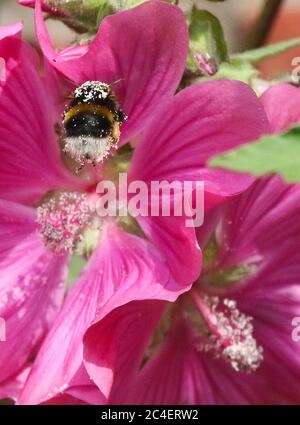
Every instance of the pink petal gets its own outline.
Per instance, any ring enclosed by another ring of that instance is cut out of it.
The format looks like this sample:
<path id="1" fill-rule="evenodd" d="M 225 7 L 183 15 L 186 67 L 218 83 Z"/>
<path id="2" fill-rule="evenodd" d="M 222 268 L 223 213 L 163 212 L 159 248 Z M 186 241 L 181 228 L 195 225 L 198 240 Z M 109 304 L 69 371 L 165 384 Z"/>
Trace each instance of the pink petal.
<path id="1" fill-rule="evenodd" d="M 78 400 L 80 400 L 88 404 L 95 404 L 97 405 L 105 403 L 105 399 L 103 395 L 99 390 L 99 389 L 92 380 L 89 376 L 83 364 L 82 364 L 76 374 L 73 378 L 70 384 L 70 388 L 68 390 L 68 394 Z"/>
<path id="2" fill-rule="evenodd" d="M 89 48 L 89 46 L 88 44 L 85 44 L 81 45 L 68 47 L 60 51 L 59 55 L 60 59 L 68 60 L 72 60 L 77 59 L 84 55 L 88 52 Z M 53 66 L 52 62 L 51 65 Z"/>
<path id="3" fill-rule="evenodd" d="M 21 371 L 21 372 L 6 381 L 1 383 L 0 388 L 0 400 L 3 399 L 7 398 L 15 400 L 17 399 L 24 385 L 30 371 L 30 367 L 29 366 L 25 368 Z"/>
<path id="4" fill-rule="evenodd" d="M 219 250 L 218 263 L 221 267 L 226 267 L 251 264 L 256 269 L 246 278 L 248 290 L 254 290 L 262 284 L 266 285 L 271 280 L 270 287 L 275 289 L 273 276 L 277 275 L 278 285 L 283 285 L 290 276 L 296 281 L 300 272 L 298 257 L 300 261 L 299 250 L 300 246 L 299 239 L 294 237 L 300 232 L 299 216 L 300 212 L 300 186 L 284 184 L 278 176 L 273 178 L 259 180 L 240 197 L 230 202 L 222 208 L 222 217 L 219 224 L 218 239 Z M 239 282 L 236 289 L 240 287 L 241 282 Z M 234 285 L 231 289 L 235 291 Z"/>
<path id="5" fill-rule="evenodd" d="M 224 362 L 205 355 L 197 350 L 196 339 L 193 331 L 182 316 L 173 316 L 174 321 L 165 338 L 145 364 L 142 359 L 146 353 L 145 349 L 167 303 L 156 301 L 136 301 L 115 309 L 102 320 L 90 328 L 85 337 L 85 359 L 88 370 L 101 391 L 106 396 L 108 404 L 145 404 L 149 405 L 162 404 L 238 404 L 259 403 L 260 399 L 251 383 L 260 383 L 256 376 L 236 373 Z"/>
<path id="6" fill-rule="evenodd" d="M 85 403 L 85 402 L 81 400 L 71 396 L 67 394 L 61 393 L 53 398 L 41 404 L 46 405 L 85 405 L 90 403 Z"/>
<path id="7" fill-rule="evenodd" d="M 26 57 L 27 62 L 31 62 L 34 67 L 39 68 L 39 60 L 38 56 L 32 47 L 26 43 L 23 42 L 21 38 L 21 32 L 23 28 L 23 22 L 17 22 L 17 23 L 10 25 L 0 27 L 0 56 L 5 65 L 5 78 L 2 78 L 0 82 L 0 93 L 2 93 L 5 83 L 9 78 L 12 72 L 19 64 L 21 56 Z"/>
<path id="8" fill-rule="evenodd" d="M 0 27 L 0 40 L 2 40 L 5 38 L 15 36 L 19 36 L 22 30 L 23 26 L 22 22 L 17 22 L 17 23 L 9 25 L 5 25 Z"/>
<path id="9" fill-rule="evenodd" d="M 190 367 L 190 378 L 191 382 L 189 404 L 220 405 L 243 405 L 268 404 L 268 393 L 270 390 L 266 381 L 264 381 L 258 372 L 250 373 L 237 372 L 229 365 L 222 360 L 214 358 L 211 353 L 199 353 L 194 349 L 193 356 L 194 354 L 194 367 Z"/>
<path id="10" fill-rule="evenodd" d="M 284 270 L 287 274 L 285 280 L 277 281 L 275 273 L 266 284 L 271 286 L 263 286 L 260 291 L 256 290 L 255 292 L 249 294 L 245 299 L 239 302 L 245 312 L 251 315 L 255 318 L 253 322 L 257 337 L 264 349 L 264 360 L 258 374 L 260 374 L 268 385 L 268 394 L 269 402 L 275 404 L 300 404 L 300 347 L 299 342 L 292 340 L 292 333 L 293 330 L 292 321 L 295 317 L 300 317 L 300 292 L 298 278 L 293 285 L 286 267 Z M 298 267 L 298 277 L 299 275 L 299 265 Z M 271 287 L 274 283 L 275 288 Z M 299 254 L 297 259 L 299 263 Z"/>
<path id="11" fill-rule="evenodd" d="M 152 118 L 151 124 L 147 128 L 135 152 L 130 172 L 132 180 L 137 179 L 146 181 L 157 180 L 193 180 L 204 181 L 206 192 L 226 196 L 236 194 L 244 190 L 253 182 L 253 178 L 248 175 L 238 175 L 227 171 L 206 169 L 206 163 L 211 156 L 231 149 L 244 143 L 256 140 L 263 134 L 269 132 L 269 128 L 266 116 L 259 100 L 249 86 L 237 81 L 212 81 L 192 86 L 180 92 L 172 99 L 162 105 Z"/>
<path id="12" fill-rule="evenodd" d="M 63 301 L 67 271 L 67 256 L 56 256 L 46 251 L 38 235 L 34 211 L 30 208 L 17 205 L 8 201 L 0 201 L 0 316 L 6 321 L 6 340 L 1 342 L 0 359 L 0 382 L 10 379 L 24 367 L 30 357 L 35 354 L 38 347 L 55 317 Z"/>
<path id="13" fill-rule="evenodd" d="M 271 86 L 268 90 L 266 90 L 261 97 L 262 102 L 265 108 L 271 127 L 272 133 L 277 133 L 286 130 L 293 125 L 300 122 L 300 89 L 287 83 L 282 83 Z"/>
<path id="14" fill-rule="evenodd" d="M 195 229 L 186 226 L 185 217 L 165 217 L 161 216 L 159 217 L 137 217 L 137 220 L 149 240 L 151 240 L 166 258 L 169 267 L 176 281 L 182 285 L 191 285 L 199 276 L 201 271 L 202 261 L 202 255 L 196 238 Z"/>
<path id="15" fill-rule="evenodd" d="M 146 364 L 137 371 L 134 379 L 127 390 L 127 394 L 124 392 L 115 395 L 119 403 L 146 404 L 148 403 L 152 405 L 161 404 L 182 404 L 187 400 L 181 399 L 181 394 L 184 386 L 182 386 L 185 375 L 185 361 L 189 360 L 187 355 L 190 347 L 186 333 L 182 332 L 181 328 L 177 325 L 176 330 L 171 328 L 166 339 L 159 348 L 158 352 L 151 357 Z M 185 397 L 189 397 L 187 392 Z M 111 395 L 113 400 L 114 394 Z"/>
<path id="16" fill-rule="evenodd" d="M 145 123 L 163 100 L 174 93 L 180 81 L 184 69 L 188 45 L 187 28 L 183 14 L 179 8 L 161 1 L 149 1 L 129 10 L 109 16 L 104 19 L 96 36 L 86 54 L 75 60 L 71 60 L 64 55 L 57 54 L 53 48 L 41 12 L 41 2 L 38 0 L 36 10 L 36 24 L 37 36 L 44 54 L 51 62 L 53 66 L 78 85 L 87 80 L 98 80 L 110 83 L 120 80 L 115 86 L 122 107 L 128 116 L 128 120 L 122 127 L 122 144 L 138 133 L 144 128 Z"/>
<path id="17" fill-rule="evenodd" d="M 83 347 L 82 340 L 85 333 L 92 323 L 100 319 L 114 308 L 135 298 L 158 298 L 175 299 L 182 290 L 171 280 L 169 271 L 154 248 L 146 241 L 124 232 L 120 229 L 112 225 L 103 229 L 100 246 L 93 254 L 85 270 L 73 287 L 63 309 L 54 324 L 47 338 L 38 355 L 24 391 L 20 400 L 20 404 L 42 403 L 57 395 L 61 392 L 74 394 L 74 388 L 72 384 L 82 365 L 83 357 Z M 75 379 L 76 396 L 78 396 L 80 383 Z M 86 386 L 85 378 L 80 385 Z"/>
<path id="18" fill-rule="evenodd" d="M 85 346 L 84 357 L 86 367 L 90 375 L 108 402 L 115 403 L 120 403 L 119 398 L 127 394 L 133 378 L 141 364 L 145 348 L 152 333 L 164 309 L 166 303 L 163 301 L 154 301 L 148 300 L 144 301 L 132 302 L 114 310 L 102 320 L 90 328 L 85 337 Z M 110 397 L 111 393 L 115 395 Z"/>
<path id="19" fill-rule="evenodd" d="M 237 261 L 246 262 L 248 258 L 258 257 L 257 272 L 250 276 L 243 292 L 238 291 L 237 286 L 235 296 L 242 311 L 254 318 L 254 328 L 260 343 L 264 348 L 264 361 L 259 372 L 269 386 L 269 402 L 276 403 L 299 403 L 300 385 L 300 349 L 299 342 L 294 341 L 292 337 L 293 326 L 292 322 L 295 317 L 300 317 L 300 290 L 299 286 L 300 264 L 300 242 L 297 236 L 300 231 L 299 215 L 300 211 L 300 189 L 298 185 L 293 186 L 284 184 L 279 177 L 273 177 L 256 183 L 250 190 L 243 195 L 241 200 L 230 206 L 230 214 L 227 219 L 233 218 L 233 228 L 231 233 L 226 228 L 226 233 L 229 238 L 226 243 L 234 242 L 231 262 Z M 248 211 L 248 218 L 240 220 L 239 228 L 236 227 L 235 214 L 243 215 L 243 211 Z M 240 258 L 235 255 L 239 251 Z"/>
<path id="20" fill-rule="evenodd" d="M 206 190 L 205 207 L 207 209 L 222 201 L 223 197 L 238 193 L 249 186 L 253 181 L 253 177 L 246 175 L 237 175 L 229 171 L 205 169 L 205 163 L 207 159 L 218 151 L 229 149 L 238 144 L 258 137 L 260 131 L 267 130 L 267 121 L 259 101 L 249 87 L 239 82 L 227 81 L 220 81 L 201 84 L 182 91 L 158 110 L 134 153 L 133 160 L 129 173 L 131 180 L 143 180 L 147 182 L 167 180 L 190 181 L 204 181 Z M 176 280 L 180 283 L 192 283 L 199 275 L 201 268 L 201 255 L 196 241 L 194 229 L 186 227 L 185 217 L 139 217 L 138 221 L 148 238 L 153 241 L 164 253 Z"/>
<path id="21" fill-rule="evenodd" d="M 83 187 L 83 183 L 78 183 L 78 179 L 67 172 L 61 160 L 57 137 L 54 130 L 56 111 L 54 103 L 46 90 L 46 86 L 38 75 L 38 57 L 32 48 L 19 40 L 5 38 L 0 43 L 0 53 L 6 62 L 8 71 L 7 80 L 1 85 L 0 110 L 0 145 L 1 153 L 0 176 L 0 193 L 2 198 L 29 203 L 36 202 L 49 190 L 58 188 L 73 189 L 79 189 Z"/>

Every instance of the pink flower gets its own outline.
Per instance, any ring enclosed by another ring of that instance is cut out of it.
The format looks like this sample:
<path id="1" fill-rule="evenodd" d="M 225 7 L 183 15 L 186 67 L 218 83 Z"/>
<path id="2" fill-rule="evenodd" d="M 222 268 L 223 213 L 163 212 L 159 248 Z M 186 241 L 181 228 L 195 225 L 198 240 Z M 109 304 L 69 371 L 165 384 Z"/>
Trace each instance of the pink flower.
<path id="1" fill-rule="evenodd" d="M 112 310 L 115 300 L 110 300 L 102 312 L 102 320 L 89 328 L 84 338 L 84 364 L 89 375 L 99 388 L 102 402 L 117 404 L 252 404 L 300 403 L 300 345 L 292 339 L 292 319 L 300 316 L 300 293 L 299 284 L 300 262 L 300 240 L 294 236 L 300 232 L 300 187 L 284 185 L 278 177 L 267 180 L 258 181 L 242 195 L 215 210 L 199 233 L 199 244 L 204 247 L 204 268 L 200 277 L 190 291 L 180 296 L 176 302 L 169 303 L 151 298 L 135 301 L 139 296 L 135 293 L 131 302 Z M 25 401 L 35 401 L 34 396 L 30 396 L 44 375 L 36 373 L 35 368 L 28 383 Z M 44 366 L 50 357 L 44 346 L 43 354 Z M 39 368 L 42 369 L 42 356 L 38 356 Z"/>
<path id="2" fill-rule="evenodd" d="M 95 248 L 84 271 L 74 285 L 61 311 L 57 314 L 64 298 L 69 249 L 86 237 L 84 231 L 92 224 L 86 208 L 92 202 L 96 183 L 92 173 L 77 178 L 69 171 L 62 160 L 56 133 L 60 110 L 57 104 L 60 94 L 60 84 L 64 83 L 47 64 L 43 79 L 38 74 L 39 64 L 35 52 L 19 38 L 20 24 L 0 29 L 0 54 L 7 64 L 7 81 L 0 86 L 0 146 L 2 159 L 0 165 L 0 224 L 1 244 L 0 256 L 2 279 L 0 316 L 7 320 L 7 341 L 1 344 L 0 361 L 7 366 L 1 369 L 0 381 L 7 386 L 7 380 L 16 378 L 35 354 L 50 324 L 56 319 L 37 357 L 21 399 L 20 403 L 40 403 L 53 399 L 68 403 L 72 399 L 98 403 L 107 399 L 90 380 L 87 374 L 82 340 L 88 328 L 112 309 L 134 299 L 153 299 L 173 301 L 190 286 L 200 273 L 201 257 L 194 229 L 185 227 L 183 217 L 141 217 L 136 219 L 147 238 L 128 233 L 113 220 L 105 220 L 97 227 Z M 87 80 L 98 80 L 110 83 L 121 79 L 117 93 L 128 120 L 122 129 L 120 146 L 138 136 L 140 140 L 134 152 L 129 171 L 129 180 L 141 180 L 148 183 L 152 180 L 204 180 L 207 187 L 207 201 L 210 206 L 226 197 L 244 190 L 253 181 L 251 176 L 236 177 L 235 173 L 208 169 L 204 166 L 208 158 L 216 153 L 255 139 L 270 129 L 260 102 L 248 86 L 238 82 L 222 81 L 196 85 L 173 96 L 182 76 L 187 52 L 187 30 L 183 14 L 179 8 L 155 0 L 105 19 L 95 39 L 88 47 L 65 50 L 58 55 L 52 48 L 42 18 L 39 0 L 37 6 L 37 33 L 46 58 L 57 70 L 78 85 Z"/>
<path id="3" fill-rule="evenodd" d="M 292 339 L 293 319 L 300 316 L 299 263 L 299 239 L 294 237 L 299 233 L 300 191 L 298 186 L 285 186 L 277 176 L 267 180 L 258 181 L 242 195 L 210 213 L 204 227 L 198 233 L 199 245 L 204 247 L 204 267 L 201 275 L 190 291 L 181 295 L 174 304 L 150 298 L 137 301 L 139 294 L 135 291 L 129 304 L 130 293 L 121 307 L 111 308 L 117 305 L 113 297 L 104 307 L 94 325 L 89 328 L 84 337 L 84 365 L 94 384 L 88 384 L 97 392 L 101 403 L 189 404 L 254 404 L 299 403 L 300 383 L 299 343 Z M 294 101 L 299 89 L 283 85 L 270 89 L 262 98 L 273 130 L 281 131 L 300 120 L 299 106 Z M 48 359 L 46 347 L 39 358 L 40 362 L 39 369 L 34 371 L 24 394 L 33 391 L 42 375 L 42 368 Z M 78 391 L 73 399 L 68 400 L 74 404 L 83 394 Z M 286 109 L 277 109 L 284 95 Z M 93 403 L 94 399 L 90 398 L 86 402 Z M 143 284 L 139 289 L 143 295 Z M 65 402 L 62 395 L 59 402 Z M 285 89 L 290 96 L 285 97 Z"/>
<path id="4" fill-rule="evenodd" d="M 64 251 L 59 256 L 54 248 L 68 247 L 65 242 L 72 243 L 84 223 L 77 222 L 71 229 L 69 221 L 67 229 L 63 224 L 63 217 L 68 210 L 67 219 L 74 222 L 74 218 L 82 214 L 81 206 L 76 201 L 79 192 L 89 194 L 95 186 L 96 182 L 73 176 L 67 169 L 61 160 L 55 132 L 55 124 L 59 118 L 60 110 L 56 107 L 59 96 L 59 81 L 50 69 L 46 68 L 45 79 L 38 76 L 39 61 L 35 51 L 20 39 L 21 23 L 12 26 L 2 27 L 0 31 L 0 54 L 6 62 L 6 80 L 1 86 L 0 102 L 1 106 L 0 123 L 1 132 L 0 145 L 1 149 L 0 180 L 0 224 L 1 246 L 0 253 L 1 275 L 1 294 L 0 315 L 6 322 L 7 341 L 1 342 L 0 363 L 7 366 L 1 368 L 0 376 L 1 388 L 1 396 L 17 397 L 17 384 L 18 374 L 27 366 L 29 358 L 35 355 L 40 344 L 64 299 L 69 255 Z M 141 241 L 141 258 L 146 255 L 149 265 L 148 274 L 161 290 L 173 297 L 192 281 L 192 276 L 188 277 L 182 285 L 175 283 L 171 288 L 173 280 L 162 259 L 150 243 Z M 188 233 L 183 229 L 182 237 L 186 248 L 194 250 L 192 275 L 198 275 L 201 265 L 200 254 L 192 232 Z M 139 238 L 132 235 L 128 240 L 125 232 L 113 225 L 107 224 L 107 231 L 110 236 L 108 240 L 125 238 L 127 242 L 132 240 L 132 248 L 140 246 Z M 120 274 L 117 281 L 108 277 L 101 289 L 98 306 L 105 301 L 122 281 Z M 60 211 L 51 210 L 53 202 L 43 200 L 45 195 L 57 193 L 52 199 L 56 204 L 58 196 Z M 48 237 L 48 229 L 52 231 L 63 231 L 63 239 L 58 240 Z M 102 227 L 101 253 L 105 252 L 105 239 L 106 225 Z M 156 22 L 149 22 L 148 33 L 144 35 L 146 44 Z M 72 209 L 64 200 L 66 196 L 73 196 Z M 131 36 L 140 40 L 140 33 L 132 31 Z M 169 17 L 174 13 L 178 17 L 177 9 L 171 7 Z M 165 68 L 167 72 L 171 68 L 166 57 Z M 154 63 L 149 73 L 156 74 L 156 67 Z M 184 25 L 183 18 L 179 15 L 179 26 Z M 114 268 L 113 256 L 108 263 Z M 88 308 L 90 301 L 87 297 L 84 301 Z M 163 57 L 158 65 L 163 68 Z M 176 46 L 176 33 L 172 39 Z M 36 208 L 31 206 L 39 206 L 37 218 Z M 64 231 L 72 229 L 68 236 Z M 174 91 L 167 86 L 165 91 Z M 92 260 L 89 269 L 92 274 Z M 64 190 L 66 195 L 58 195 Z M 132 281 L 137 278 L 133 274 Z M 127 57 L 126 50 L 123 54 Z"/>

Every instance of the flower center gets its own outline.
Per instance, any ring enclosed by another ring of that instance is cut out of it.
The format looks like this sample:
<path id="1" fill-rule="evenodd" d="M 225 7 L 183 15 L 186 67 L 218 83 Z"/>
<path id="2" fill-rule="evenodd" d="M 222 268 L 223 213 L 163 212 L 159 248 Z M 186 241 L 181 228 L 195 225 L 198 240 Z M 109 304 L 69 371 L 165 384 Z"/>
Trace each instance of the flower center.
<path id="1" fill-rule="evenodd" d="M 194 286 L 190 292 L 181 296 L 175 303 L 167 303 L 163 313 L 153 332 L 150 340 L 144 353 L 144 357 L 141 366 L 142 367 L 155 355 L 165 342 L 172 330 L 175 335 L 180 321 L 184 321 L 188 327 L 192 329 L 193 338 L 189 340 L 197 350 L 204 353 L 210 353 L 216 358 L 221 358 L 231 365 L 235 371 L 248 373 L 256 371 L 263 360 L 263 349 L 258 345 L 253 333 L 252 317 L 242 313 L 238 310 L 236 301 L 225 298 L 221 300 L 219 297 L 211 297 L 200 292 L 198 287 Z"/>
<path id="2" fill-rule="evenodd" d="M 217 290 L 225 290 L 233 285 L 246 283 L 258 270 L 262 262 L 262 258 L 258 255 L 252 256 L 241 261 L 240 261 L 233 265 L 228 264 L 223 260 L 227 253 L 225 248 L 219 245 L 216 235 L 213 234 L 203 249 L 203 266 L 202 273 L 198 281 L 199 285 L 213 291 Z"/>
<path id="3" fill-rule="evenodd" d="M 227 298 L 222 300 L 218 297 L 210 297 L 203 295 L 196 289 L 192 289 L 190 295 L 197 310 L 196 316 L 192 315 L 194 320 L 201 321 L 201 326 L 205 325 L 208 332 L 206 335 L 202 333 L 201 341 L 198 346 L 199 351 L 208 352 L 212 352 L 217 358 L 221 357 L 232 366 L 233 369 L 239 372 L 253 372 L 259 367 L 263 359 L 263 349 L 257 343 L 253 335 L 252 317 L 245 315 L 238 310 L 236 302 Z"/>
<path id="4" fill-rule="evenodd" d="M 93 229 L 95 235 L 99 230 L 99 223 L 95 222 L 93 210 L 88 202 L 87 195 L 74 192 L 64 192 L 62 193 L 55 193 L 37 208 L 37 221 L 40 225 L 40 233 L 47 248 L 56 253 L 77 253 L 78 248 L 83 249 L 83 243 L 85 234 L 88 225 L 92 225 L 91 229 Z"/>
<path id="5" fill-rule="evenodd" d="M 150 358 L 154 356 L 159 349 L 161 345 L 164 341 L 169 332 L 172 325 L 174 310 L 174 306 L 168 303 L 159 321 L 156 326 L 147 346 L 145 350 L 142 365 L 143 366 Z"/>

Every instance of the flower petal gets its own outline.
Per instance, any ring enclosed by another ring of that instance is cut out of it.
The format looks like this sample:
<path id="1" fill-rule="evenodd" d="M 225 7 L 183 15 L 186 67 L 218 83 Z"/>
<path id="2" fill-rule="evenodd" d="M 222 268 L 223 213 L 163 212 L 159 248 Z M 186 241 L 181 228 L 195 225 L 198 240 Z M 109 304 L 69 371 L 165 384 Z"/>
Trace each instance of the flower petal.
<path id="1" fill-rule="evenodd" d="M 240 81 L 212 81 L 192 86 L 178 93 L 174 98 L 163 104 L 153 117 L 135 151 L 130 172 L 132 180 L 143 180 L 148 182 L 155 180 L 193 180 L 204 181 L 206 191 L 215 194 L 226 196 L 236 194 L 244 190 L 253 182 L 253 178 L 248 175 L 237 175 L 231 172 L 219 170 L 211 170 L 206 168 L 206 162 L 214 155 L 231 149 L 244 143 L 256 140 L 263 134 L 269 132 L 268 121 L 262 106 L 259 100 L 249 86 Z"/>
<path id="2" fill-rule="evenodd" d="M 172 281 L 169 271 L 154 248 L 146 241 L 126 233 L 114 225 L 110 225 L 102 230 L 103 232 L 100 245 L 93 254 L 85 270 L 74 285 L 61 313 L 55 322 L 36 359 L 32 371 L 20 400 L 20 404 L 42 403 L 56 396 L 61 392 L 74 394 L 74 388 L 72 384 L 83 362 L 83 336 L 92 323 L 100 319 L 112 309 L 135 298 L 158 298 L 175 299 L 182 290 Z M 79 393 L 78 378 L 75 383 L 77 397 Z M 85 378 L 81 385 L 86 385 Z"/>
<path id="3" fill-rule="evenodd" d="M 3 399 L 9 398 L 10 399 L 16 400 L 18 397 L 24 385 L 30 371 L 30 367 L 29 366 L 25 368 L 21 371 L 21 372 L 6 381 L 1 383 L 0 388 L 0 400 Z"/>
<path id="4" fill-rule="evenodd" d="M 297 279 L 294 284 L 290 283 L 291 277 L 288 269 L 283 266 L 282 277 L 286 271 L 286 276 L 285 280 L 276 281 L 276 273 L 270 275 L 269 282 L 264 281 L 267 285 L 258 290 L 248 293 L 246 298 L 239 300 L 239 304 L 244 311 L 254 317 L 253 325 L 259 342 L 264 348 L 264 360 L 259 370 L 259 374 L 268 385 L 268 402 L 274 404 L 300 404 L 300 348 L 299 341 L 293 340 L 292 335 L 294 328 L 292 319 L 300 317 L 299 259 L 299 253 L 297 259 L 298 263 L 294 262 L 294 267 L 298 268 Z M 261 390 L 256 386 L 257 391 Z"/>
<path id="5" fill-rule="evenodd" d="M 175 280 L 182 285 L 191 285 L 200 275 L 202 263 L 202 254 L 196 239 L 195 229 L 191 227 L 187 227 L 185 221 L 185 217 L 175 217 L 171 216 L 167 217 L 162 216 L 158 217 L 142 217 L 137 217 L 137 221 L 147 236 L 161 252 L 164 256 Z"/>
<path id="6" fill-rule="evenodd" d="M 300 233 L 299 215 L 300 211 L 300 189 L 298 185 L 288 185 L 283 183 L 280 177 L 275 177 L 259 180 L 242 195 L 221 208 L 222 216 L 218 226 L 218 264 L 223 268 L 240 265 L 250 265 L 251 272 L 244 276 L 248 290 L 256 290 L 256 286 L 261 287 L 262 282 L 265 287 L 271 281 L 269 290 L 274 289 L 274 277 L 276 276 L 279 285 L 283 285 L 287 280 L 289 276 L 293 277 L 295 284 L 300 272 L 299 239 L 294 236 Z M 235 285 L 229 285 L 228 290 L 235 291 Z M 238 281 L 237 292 L 242 282 Z"/>
<path id="7" fill-rule="evenodd" d="M 135 301 L 114 310 L 95 325 L 90 328 L 85 337 L 85 359 L 89 372 L 105 396 L 108 404 L 145 404 L 149 405 L 174 404 L 239 404 L 258 403 L 261 395 L 256 395 L 254 388 L 250 383 L 259 382 L 255 377 L 244 374 L 240 375 L 234 371 L 225 363 L 199 352 L 197 348 L 195 335 L 191 327 L 183 317 L 173 317 L 174 322 L 166 335 L 165 340 L 159 341 L 155 351 L 145 351 L 150 338 L 167 304 L 159 301 Z"/>
<path id="8" fill-rule="evenodd" d="M 232 81 L 215 81 L 194 86 L 184 90 L 162 106 L 153 117 L 152 122 L 145 132 L 134 153 L 129 175 L 130 181 L 141 180 L 146 181 L 150 187 L 154 181 L 160 182 L 164 180 L 184 182 L 189 181 L 204 181 L 205 199 L 204 208 L 208 209 L 222 201 L 223 197 L 235 194 L 247 188 L 253 181 L 253 177 L 248 175 L 237 175 L 229 171 L 217 170 L 205 168 L 206 161 L 219 151 L 229 149 L 241 143 L 258 138 L 259 134 L 268 130 L 267 119 L 260 103 L 250 88 L 243 83 Z M 196 242 L 194 229 L 186 227 L 185 217 L 152 217 L 137 217 L 137 219 L 146 235 L 164 252 L 176 280 L 180 283 L 190 283 L 198 278 L 201 269 L 201 255 Z"/>
<path id="9" fill-rule="evenodd" d="M 268 394 L 269 388 L 266 381 L 262 379 L 258 372 L 248 374 L 243 372 L 237 372 L 223 360 L 214 358 L 211 353 L 199 353 L 194 348 L 194 367 L 189 368 L 190 377 L 193 382 L 192 390 L 189 395 L 189 404 L 219 405 L 244 405 L 267 404 L 268 400 Z"/>
<path id="10" fill-rule="evenodd" d="M 203 355 L 197 351 L 192 330 L 183 320 L 175 326 L 156 356 L 152 358 L 141 373 L 136 383 L 133 383 L 132 402 L 136 404 L 142 403 L 148 404 L 246 404 L 250 397 L 251 392 L 248 388 L 247 382 L 249 377 L 240 376 L 221 361 L 214 359 L 209 354 L 207 362 Z M 251 396 L 255 401 L 255 392 Z"/>
<path id="11" fill-rule="evenodd" d="M 63 301 L 67 272 L 67 256 L 56 256 L 46 251 L 38 235 L 34 211 L 30 208 L 21 206 L 8 201 L 0 201 L 0 316 L 5 322 L 6 333 L 5 341 L 1 342 L 0 359 L 0 382 L 10 379 L 24 367 L 30 357 L 35 354 L 40 343 L 57 313 Z"/>
<path id="12" fill-rule="evenodd" d="M 85 365 L 90 375 L 99 388 L 102 394 L 106 397 L 106 401 L 110 403 L 120 403 L 119 398 L 128 395 L 128 388 L 142 361 L 145 348 L 152 333 L 162 313 L 166 303 L 163 301 L 156 301 L 149 300 L 143 301 L 131 302 L 116 309 L 102 320 L 89 329 L 84 339 L 85 345 L 84 355 Z M 112 392 L 114 395 L 110 397 Z"/>
<path id="13" fill-rule="evenodd" d="M 16 22 L 18 23 L 2 26 L 0 28 L 0 40 L 2 40 L 5 38 L 15 36 L 19 36 L 22 30 L 23 26 L 22 22 Z"/>
<path id="14" fill-rule="evenodd" d="M 187 53 L 188 41 L 187 28 L 183 14 L 178 7 L 159 1 L 152 1 L 146 2 L 136 7 L 105 18 L 101 24 L 100 28 L 87 53 L 79 58 L 72 60 L 64 55 L 57 54 L 53 48 L 41 12 L 41 2 L 37 0 L 36 13 L 36 22 L 37 36 L 44 54 L 53 65 L 68 78 L 72 80 L 78 85 L 88 80 L 98 80 L 110 83 L 118 82 L 114 86 L 122 107 L 128 116 L 128 120 L 122 127 L 122 144 L 141 131 L 144 127 L 145 123 L 159 105 L 161 101 L 174 93 L 179 83 L 183 73 Z"/>
<path id="15" fill-rule="evenodd" d="M 7 78 L 0 88 L 0 148 L 1 152 L 0 175 L 0 193 L 2 198 L 28 203 L 36 202 L 49 190 L 58 188 L 75 189 L 80 189 L 83 185 L 65 169 L 61 161 L 59 148 L 54 128 L 56 115 L 54 102 L 46 89 L 46 85 L 38 75 L 38 57 L 34 50 L 25 43 L 12 37 L 12 39 L 6 38 L 0 42 L 0 53 L 6 62 L 7 70 Z"/>
<path id="16" fill-rule="evenodd" d="M 68 395 L 73 397 L 78 400 L 80 400 L 88 404 L 95 404 L 97 405 L 105 403 L 105 399 L 102 394 L 89 376 L 83 364 L 82 364 L 75 376 L 73 378 L 70 384 L 70 388 L 68 390 Z"/>
<path id="17" fill-rule="evenodd" d="M 262 102 L 264 106 L 271 125 L 272 132 L 275 133 L 281 132 L 288 129 L 292 125 L 300 122 L 300 89 L 287 83 L 282 83 L 271 86 L 268 90 L 265 91 L 261 97 Z"/>

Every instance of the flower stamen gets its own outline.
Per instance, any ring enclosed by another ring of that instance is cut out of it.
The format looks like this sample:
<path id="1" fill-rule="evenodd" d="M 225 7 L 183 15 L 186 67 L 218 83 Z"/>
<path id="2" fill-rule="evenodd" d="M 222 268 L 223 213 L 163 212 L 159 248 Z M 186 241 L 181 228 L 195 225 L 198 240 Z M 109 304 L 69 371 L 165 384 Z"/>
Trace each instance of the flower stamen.
<path id="1" fill-rule="evenodd" d="M 252 372 L 258 369 L 263 359 L 263 349 L 258 345 L 256 340 L 253 335 L 253 330 L 252 317 L 244 314 L 239 311 L 236 305 L 236 301 L 225 298 L 221 301 L 219 297 L 209 297 L 205 295 L 201 295 L 198 291 L 193 290 L 191 293 L 192 298 L 206 325 L 210 333 L 209 337 L 205 341 L 198 346 L 199 350 L 207 352 L 214 351 L 217 357 L 221 357 L 227 361 L 235 371 Z"/>
<path id="2" fill-rule="evenodd" d="M 64 192 L 42 204 L 37 209 L 37 222 L 41 225 L 40 233 L 47 248 L 56 253 L 73 253 L 76 246 L 82 239 L 81 233 L 91 220 L 92 212 L 88 204 L 86 195 L 82 194 Z"/>

